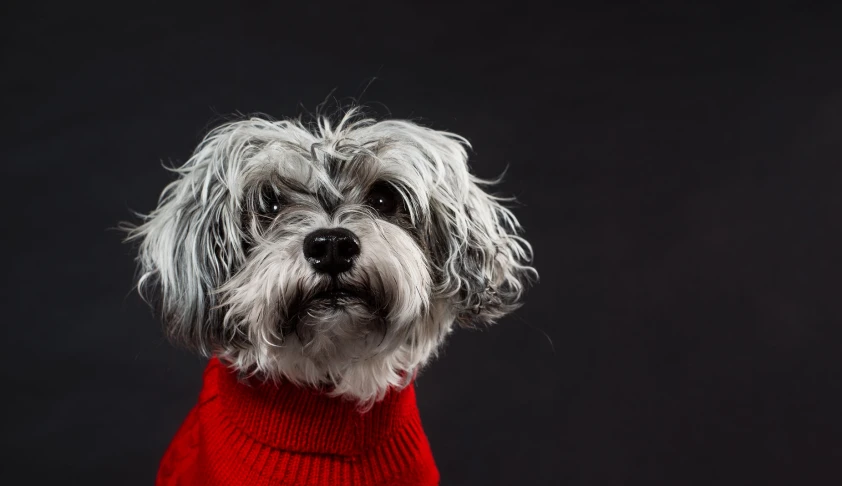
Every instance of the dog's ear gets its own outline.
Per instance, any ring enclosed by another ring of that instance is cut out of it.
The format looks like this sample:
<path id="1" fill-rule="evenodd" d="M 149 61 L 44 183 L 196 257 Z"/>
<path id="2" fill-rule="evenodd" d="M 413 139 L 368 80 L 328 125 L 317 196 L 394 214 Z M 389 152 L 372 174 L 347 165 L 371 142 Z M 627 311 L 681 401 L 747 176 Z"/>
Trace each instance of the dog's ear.
<path id="1" fill-rule="evenodd" d="M 248 137 L 233 122 L 210 132 L 183 166 L 173 169 L 179 178 L 163 189 L 157 209 L 143 217 L 142 224 L 128 228 L 127 241 L 138 241 L 140 274 L 138 289 L 146 301 L 155 300 L 153 304 L 160 307 L 167 332 L 172 340 L 208 355 L 222 338 L 221 310 L 217 308 L 215 290 L 230 277 L 244 259 L 240 218 L 239 188 L 235 186 L 244 148 L 249 144 Z"/>
<path id="2" fill-rule="evenodd" d="M 464 325 L 475 323 L 490 323 L 517 308 L 526 284 L 538 275 L 529 264 L 532 258 L 531 248 L 527 241 L 517 234 L 522 230 L 513 213 L 502 204 L 506 199 L 496 197 L 483 190 L 500 181 L 486 181 L 469 174 L 466 148 L 470 146 L 465 139 L 452 133 L 437 131 L 407 123 L 400 130 L 427 161 L 427 187 L 429 204 L 428 219 L 428 245 L 437 278 L 437 294 L 454 302 L 457 321 Z"/>
<path id="3" fill-rule="evenodd" d="M 511 211 L 501 204 L 504 200 L 488 194 L 483 188 L 494 183 L 469 176 L 466 190 L 457 196 L 457 204 L 452 218 L 445 218 L 445 231 L 450 231 L 451 237 L 444 261 L 445 274 L 451 277 L 450 293 L 458 288 L 457 292 L 460 309 L 457 319 L 463 326 L 473 322 L 490 323 L 519 307 L 524 286 L 538 275 L 529 264 L 532 258 L 532 250 L 528 242 L 517 234 L 521 231 L 519 223 Z M 457 281 L 459 287 L 452 287 Z"/>

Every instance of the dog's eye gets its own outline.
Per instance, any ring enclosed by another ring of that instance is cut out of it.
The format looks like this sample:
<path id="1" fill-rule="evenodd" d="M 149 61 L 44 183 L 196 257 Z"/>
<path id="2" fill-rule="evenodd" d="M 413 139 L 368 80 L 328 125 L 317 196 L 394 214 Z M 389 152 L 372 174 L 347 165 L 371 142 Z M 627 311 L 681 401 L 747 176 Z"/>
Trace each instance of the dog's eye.
<path id="1" fill-rule="evenodd" d="M 379 183 L 373 186 L 366 199 L 366 204 L 382 215 L 391 215 L 397 212 L 399 205 L 399 196 L 391 185 L 384 183 Z"/>
<path id="2" fill-rule="evenodd" d="M 268 189 L 261 192 L 257 210 L 262 214 L 267 215 L 274 215 L 281 211 L 283 204 L 283 198 L 273 190 Z"/>

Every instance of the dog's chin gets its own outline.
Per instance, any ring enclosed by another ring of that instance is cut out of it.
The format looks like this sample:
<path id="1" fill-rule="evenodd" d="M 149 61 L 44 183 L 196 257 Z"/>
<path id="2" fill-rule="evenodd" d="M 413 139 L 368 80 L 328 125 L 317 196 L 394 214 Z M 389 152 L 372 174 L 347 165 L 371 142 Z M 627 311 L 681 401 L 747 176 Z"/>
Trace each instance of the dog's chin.
<path id="1" fill-rule="evenodd" d="M 370 350 L 383 340 L 388 327 L 373 304 L 374 299 L 368 293 L 347 289 L 321 291 L 315 294 L 302 305 L 292 330 L 299 341 L 304 355 L 316 361 L 327 361 L 334 362 L 361 358 Z"/>

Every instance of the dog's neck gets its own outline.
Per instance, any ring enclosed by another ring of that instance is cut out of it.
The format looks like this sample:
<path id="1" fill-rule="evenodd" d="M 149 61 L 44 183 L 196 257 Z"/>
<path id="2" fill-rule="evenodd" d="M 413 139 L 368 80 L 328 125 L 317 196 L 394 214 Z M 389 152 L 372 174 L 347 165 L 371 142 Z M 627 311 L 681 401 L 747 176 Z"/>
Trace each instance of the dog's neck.
<path id="1" fill-rule="evenodd" d="M 248 379 L 238 378 L 236 373 L 226 368 L 215 357 L 208 368 L 209 372 L 215 368 L 218 373 L 218 397 L 222 411 L 234 426 L 261 443 L 277 449 L 294 452 L 351 456 L 359 455 L 390 437 L 399 428 L 418 416 L 413 384 L 402 390 L 390 390 L 382 401 L 375 403 L 370 410 L 362 413 L 355 402 L 337 397 L 332 397 L 320 390 L 283 383 L 264 382 L 255 378 Z"/>

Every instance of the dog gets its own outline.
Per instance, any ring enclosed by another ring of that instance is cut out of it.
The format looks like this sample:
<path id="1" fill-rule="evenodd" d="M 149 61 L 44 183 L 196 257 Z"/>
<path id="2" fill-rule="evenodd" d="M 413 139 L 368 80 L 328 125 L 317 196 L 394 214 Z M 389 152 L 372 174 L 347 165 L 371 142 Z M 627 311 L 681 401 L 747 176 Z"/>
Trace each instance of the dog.
<path id="1" fill-rule="evenodd" d="M 168 338 L 210 358 L 199 399 L 162 459 L 156 484 L 266 484 L 419 485 L 438 484 L 439 476 L 418 416 L 412 382 L 456 326 L 488 325 L 519 307 L 525 288 L 538 276 L 531 264 L 532 251 L 513 212 L 486 190 L 499 180 L 483 180 L 468 172 L 468 140 L 453 133 L 434 130 L 406 120 L 374 120 L 353 107 L 334 119 L 318 115 L 308 122 L 255 117 L 227 122 L 208 133 L 185 164 L 173 169 L 177 178 L 162 191 L 157 208 L 128 229 L 127 241 L 138 244 L 140 295 L 160 309 Z"/>

